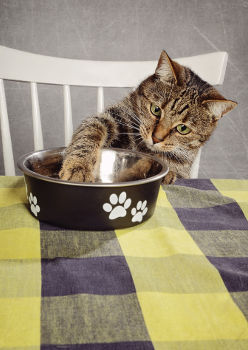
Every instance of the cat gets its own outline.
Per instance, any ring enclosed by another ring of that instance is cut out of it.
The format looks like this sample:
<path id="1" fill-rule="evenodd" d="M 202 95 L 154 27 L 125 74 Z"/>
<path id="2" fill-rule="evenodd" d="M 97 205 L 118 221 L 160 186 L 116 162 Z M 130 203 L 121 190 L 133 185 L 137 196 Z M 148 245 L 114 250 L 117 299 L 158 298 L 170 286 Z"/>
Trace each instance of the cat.
<path id="1" fill-rule="evenodd" d="M 171 59 L 163 49 L 158 62 L 155 73 L 140 83 L 138 87 L 120 102 L 107 108 L 103 113 L 84 120 L 75 132 L 69 145 L 65 151 L 63 163 L 59 175 L 60 179 L 76 182 L 94 182 L 93 174 L 97 161 L 100 148 L 116 147 L 134 150 L 155 155 L 163 159 L 169 165 L 169 171 L 162 182 L 166 184 L 172 184 L 179 178 L 189 178 L 191 167 L 200 147 L 207 141 L 216 127 L 219 120 L 224 114 L 232 110 L 238 103 L 225 99 L 215 88 L 203 80 L 190 69 L 179 64 Z"/>

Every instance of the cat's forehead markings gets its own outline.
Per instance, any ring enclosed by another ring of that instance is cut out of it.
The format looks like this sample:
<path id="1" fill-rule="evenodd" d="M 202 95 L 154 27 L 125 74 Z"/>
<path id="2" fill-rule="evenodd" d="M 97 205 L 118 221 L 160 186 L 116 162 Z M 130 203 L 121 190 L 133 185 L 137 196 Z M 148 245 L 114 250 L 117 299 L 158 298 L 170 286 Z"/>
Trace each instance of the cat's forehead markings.
<path id="1" fill-rule="evenodd" d="M 167 104 L 167 101 L 165 101 L 161 104 L 161 108 L 164 109 Z"/>
<path id="2" fill-rule="evenodd" d="M 182 120 L 183 125 L 184 124 L 188 122 L 189 120 L 189 115 L 188 114 L 185 116 L 184 117 Z"/>

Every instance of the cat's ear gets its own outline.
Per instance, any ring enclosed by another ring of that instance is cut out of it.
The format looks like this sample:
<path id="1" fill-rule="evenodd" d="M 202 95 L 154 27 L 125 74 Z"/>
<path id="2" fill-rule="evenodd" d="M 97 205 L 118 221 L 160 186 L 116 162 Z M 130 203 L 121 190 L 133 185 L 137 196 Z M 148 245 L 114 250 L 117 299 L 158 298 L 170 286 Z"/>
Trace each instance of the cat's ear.
<path id="1" fill-rule="evenodd" d="M 217 119 L 219 119 L 225 114 L 230 111 L 237 106 L 237 103 L 233 101 L 224 99 L 216 100 L 212 99 L 214 100 L 209 99 L 202 102 L 202 105 L 206 107 L 214 114 Z"/>
<path id="2" fill-rule="evenodd" d="M 155 72 L 155 76 L 156 74 L 161 80 L 165 81 L 169 81 L 174 80 L 178 85 L 181 70 L 181 66 L 177 63 L 172 60 L 164 50 L 161 53 Z"/>

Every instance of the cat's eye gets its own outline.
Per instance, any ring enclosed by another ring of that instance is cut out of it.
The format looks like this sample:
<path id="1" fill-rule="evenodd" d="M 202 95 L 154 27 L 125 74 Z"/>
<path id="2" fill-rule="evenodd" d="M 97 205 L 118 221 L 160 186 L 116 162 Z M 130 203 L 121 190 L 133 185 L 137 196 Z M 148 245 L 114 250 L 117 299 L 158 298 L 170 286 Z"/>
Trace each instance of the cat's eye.
<path id="1" fill-rule="evenodd" d="M 161 111 L 160 107 L 156 105 L 153 103 L 151 103 L 151 105 L 150 109 L 153 115 L 157 116 L 155 117 L 160 117 L 161 115 Z"/>
<path id="2" fill-rule="evenodd" d="M 185 135 L 191 132 L 191 129 L 185 125 L 183 124 L 178 124 L 176 128 L 179 133 Z"/>

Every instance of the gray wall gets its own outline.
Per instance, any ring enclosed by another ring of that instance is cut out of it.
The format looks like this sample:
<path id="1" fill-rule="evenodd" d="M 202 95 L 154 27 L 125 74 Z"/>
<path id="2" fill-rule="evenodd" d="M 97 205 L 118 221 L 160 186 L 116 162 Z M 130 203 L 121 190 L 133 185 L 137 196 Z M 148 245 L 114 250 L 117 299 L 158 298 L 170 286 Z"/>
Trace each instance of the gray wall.
<path id="1" fill-rule="evenodd" d="M 189 56 L 221 50 L 229 52 L 229 60 L 224 85 L 219 89 L 225 97 L 237 101 L 240 106 L 221 120 L 217 129 L 208 144 L 204 147 L 200 168 L 200 177 L 233 178 L 248 178 L 248 124 L 247 120 L 248 106 L 248 0 L 80 0 L 0 0 L 0 45 L 41 54 L 71 58 L 105 60 L 153 60 L 158 58 L 162 49 L 166 50 L 171 57 Z M 15 158 L 33 149 L 30 96 L 29 87 L 26 83 L 7 82 L 6 87 L 7 101 L 14 147 Z M 63 125 L 63 113 L 62 88 L 40 85 L 39 88 L 45 147 L 59 146 L 63 144 L 63 129 L 57 125 Z M 72 88 L 72 94 L 74 126 L 78 125 L 81 119 L 96 112 L 96 89 Z M 106 104 L 111 103 L 121 98 L 128 91 L 107 89 Z M 0 155 L 0 173 L 3 174 L 2 155 Z"/>

